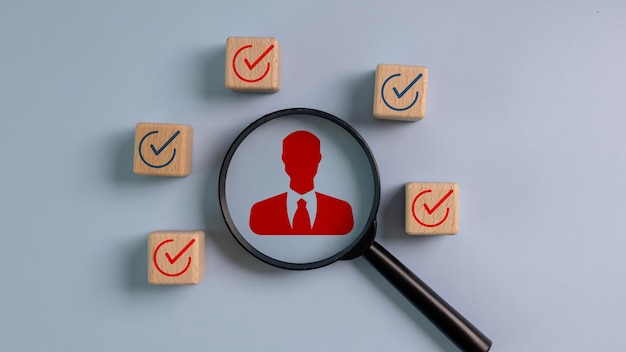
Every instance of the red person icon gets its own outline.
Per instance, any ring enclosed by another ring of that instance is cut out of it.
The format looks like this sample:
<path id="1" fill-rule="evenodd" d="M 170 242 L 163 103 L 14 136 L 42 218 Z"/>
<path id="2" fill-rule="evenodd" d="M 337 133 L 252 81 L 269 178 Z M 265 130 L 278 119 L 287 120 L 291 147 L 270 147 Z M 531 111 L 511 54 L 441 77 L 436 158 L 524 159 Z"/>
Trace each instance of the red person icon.
<path id="1" fill-rule="evenodd" d="M 353 215 L 351 205 L 347 202 L 315 191 L 314 182 L 322 156 L 320 150 L 320 140 L 313 134 L 307 131 L 295 131 L 283 139 L 283 145 L 282 160 L 285 166 L 285 173 L 291 178 L 288 191 L 258 202 L 253 205 L 250 215 L 250 227 L 253 232 L 259 235 L 344 235 L 350 232 L 354 225 Z"/>

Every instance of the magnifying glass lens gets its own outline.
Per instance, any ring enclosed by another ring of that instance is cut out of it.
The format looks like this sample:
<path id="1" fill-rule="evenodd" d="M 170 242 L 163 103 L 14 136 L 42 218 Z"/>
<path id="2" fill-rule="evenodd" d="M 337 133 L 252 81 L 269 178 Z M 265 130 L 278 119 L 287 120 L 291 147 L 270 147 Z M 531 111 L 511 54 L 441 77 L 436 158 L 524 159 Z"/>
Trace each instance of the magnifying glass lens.
<path id="1" fill-rule="evenodd" d="M 266 116 L 250 126 L 238 137 L 228 154 L 220 180 L 222 208 L 228 212 L 226 217 L 229 227 L 239 242 L 249 251 L 260 259 L 273 265 L 291 269 L 308 269 L 322 266 L 337 260 L 359 241 L 374 219 L 378 205 L 379 193 L 378 173 L 372 155 L 360 136 L 355 131 L 340 120 L 330 115 L 316 111 L 313 115 L 310 111 L 306 114 L 295 112 L 279 112 Z"/>

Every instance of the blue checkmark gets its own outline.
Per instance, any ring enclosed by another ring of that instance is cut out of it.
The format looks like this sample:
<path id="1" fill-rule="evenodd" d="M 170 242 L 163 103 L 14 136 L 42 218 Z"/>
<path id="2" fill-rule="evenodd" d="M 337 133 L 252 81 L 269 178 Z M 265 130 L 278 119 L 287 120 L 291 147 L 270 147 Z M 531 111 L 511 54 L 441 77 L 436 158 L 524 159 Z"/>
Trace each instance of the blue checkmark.
<path id="1" fill-rule="evenodd" d="M 172 137 L 170 137 L 162 147 L 157 150 L 153 144 L 150 145 L 151 148 L 155 155 L 157 156 L 174 140 L 180 133 L 180 131 L 176 131 Z"/>
<path id="2" fill-rule="evenodd" d="M 396 77 L 400 77 L 402 75 L 398 73 L 390 76 L 385 80 L 381 88 L 381 96 L 383 101 L 386 106 L 393 110 L 398 111 L 404 111 L 409 109 L 414 106 L 418 99 L 419 95 L 419 91 L 416 91 L 415 97 L 413 101 L 408 105 L 404 107 L 397 107 L 390 104 L 387 100 L 385 96 L 385 88 L 387 83 L 392 79 Z M 397 87 L 391 87 L 398 99 L 402 98 L 422 77 L 422 73 L 420 73 L 402 92 L 398 92 Z"/>
<path id="3" fill-rule="evenodd" d="M 393 89 L 394 92 L 398 98 L 402 98 L 410 88 L 422 77 L 422 73 L 420 73 L 400 94 L 398 91 L 394 86 Z"/>
<path id="4" fill-rule="evenodd" d="M 172 156 L 168 161 L 163 164 L 159 165 L 155 165 L 148 162 L 144 157 L 142 152 L 143 146 L 144 141 L 150 136 L 154 134 L 158 134 L 158 131 L 152 131 L 143 136 L 139 144 L 138 149 L 139 155 L 142 161 L 147 165 L 153 168 L 162 168 L 168 166 L 174 159 L 176 155 L 176 148 L 173 149 Z M 180 134 L 180 131 L 176 131 L 174 135 L 168 139 L 168 141 L 157 150 L 152 143 L 150 146 L 154 154 L 157 156 L 162 153 L 165 148 Z"/>

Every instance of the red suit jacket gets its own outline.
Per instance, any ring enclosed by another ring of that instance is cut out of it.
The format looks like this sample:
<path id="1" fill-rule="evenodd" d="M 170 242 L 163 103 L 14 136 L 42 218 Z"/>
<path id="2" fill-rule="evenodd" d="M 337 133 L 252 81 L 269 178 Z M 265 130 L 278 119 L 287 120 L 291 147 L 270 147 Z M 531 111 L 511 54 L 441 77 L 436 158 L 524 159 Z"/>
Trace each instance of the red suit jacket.
<path id="1" fill-rule="evenodd" d="M 254 204 L 251 210 L 250 217 L 250 227 L 253 232 L 259 235 L 344 235 L 350 232 L 354 226 L 354 222 L 351 205 L 348 202 L 316 192 L 315 193 L 317 201 L 317 211 L 315 219 L 311 219 L 312 227 L 311 231 L 306 233 L 296 232 L 291 227 L 288 216 L 287 207 L 287 192 L 275 196 L 261 201 Z"/>

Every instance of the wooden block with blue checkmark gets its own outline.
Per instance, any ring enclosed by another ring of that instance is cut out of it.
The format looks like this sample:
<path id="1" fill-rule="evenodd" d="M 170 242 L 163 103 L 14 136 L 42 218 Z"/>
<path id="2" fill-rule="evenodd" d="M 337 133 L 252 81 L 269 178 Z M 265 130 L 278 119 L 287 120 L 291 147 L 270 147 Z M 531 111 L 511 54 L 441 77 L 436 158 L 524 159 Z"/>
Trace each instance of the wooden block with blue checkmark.
<path id="1" fill-rule="evenodd" d="M 192 169 L 192 153 L 193 131 L 191 126 L 180 124 L 152 123 L 142 123 L 137 123 L 135 137 L 134 168 L 134 173 L 141 175 L 178 177 L 190 175 Z"/>
<path id="2" fill-rule="evenodd" d="M 225 84 L 227 88 L 234 91 L 251 92 L 277 92 L 280 88 L 280 74 L 281 70 L 280 63 L 281 52 L 279 43 L 277 39 L 269 37 L 228 37 L 226 44 L 226 51 Z"/>
<path id="3" fill-rule="evenodd" d="M 426 104 L 426 94 L 428 79 L 428 68 L 421 66 L 393 65 L 389 64 L 378 64 L 376 71 L 373 110 L 373 114 L 376 118 L 397 120 L 414 121 L 420 120 L 425 116 Z"/>

